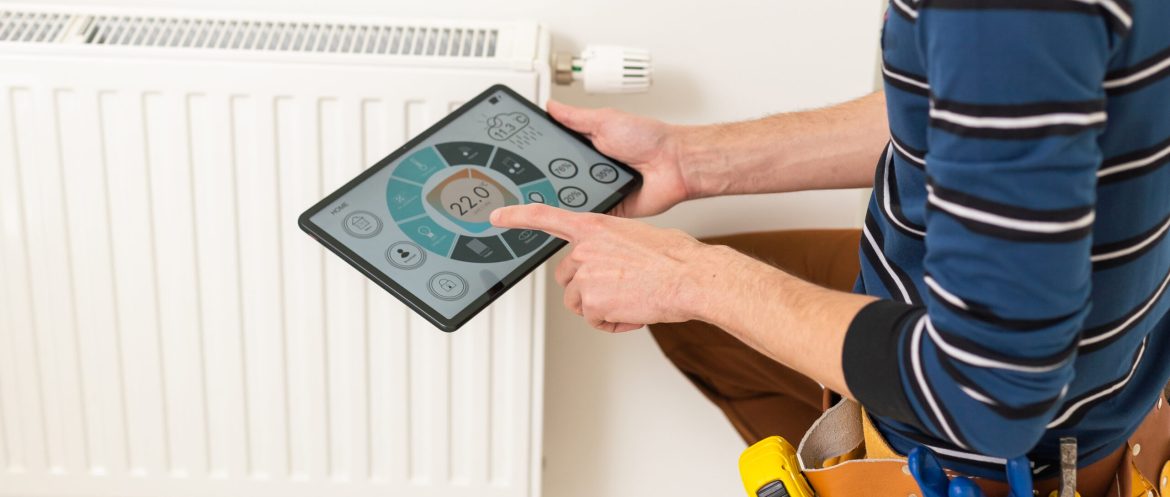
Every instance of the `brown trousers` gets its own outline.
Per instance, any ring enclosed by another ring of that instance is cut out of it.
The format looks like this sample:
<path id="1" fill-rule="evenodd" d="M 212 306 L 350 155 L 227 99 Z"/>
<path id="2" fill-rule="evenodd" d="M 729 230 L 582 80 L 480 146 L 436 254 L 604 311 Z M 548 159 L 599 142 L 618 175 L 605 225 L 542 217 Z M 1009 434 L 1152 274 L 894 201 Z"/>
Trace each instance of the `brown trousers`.
<path id="1" fill-rule="evenodd" d="M 650 325 L 650 331 L 669 360 L 709 399 L 723 411 L 745 442 L 750 444 L 772 435 L 779 435 L 796 444 L 822 412 L 822 389 L 817 383 L 761 354 L 720 329 L 702 322 L 692 321 L 683 323 Z M 859 271 L 859 230 L 807 230 L 751 233 L 704 239 L 705 243 L 726 245 L 773 265 L 793 275 L 821 286 L 844 291 L 851 290 Z"/>

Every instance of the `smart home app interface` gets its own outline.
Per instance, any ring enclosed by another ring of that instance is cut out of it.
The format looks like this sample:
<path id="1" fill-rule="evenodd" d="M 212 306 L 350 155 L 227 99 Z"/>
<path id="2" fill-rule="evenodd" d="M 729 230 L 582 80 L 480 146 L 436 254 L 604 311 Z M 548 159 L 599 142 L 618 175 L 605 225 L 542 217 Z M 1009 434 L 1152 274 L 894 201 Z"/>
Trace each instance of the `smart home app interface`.
<path id="1" fill-rule="evenodd" d="M 534 230 L 494 228 L 489 221 L 490 211 L 503 206 L 536 203 L 585 212 L 597 206 L 634 179 L 630 174 L 553 125 L 506 93 L 499 92 L 483 100 L 391 164 L 377 172 L 311 218 L 315 224 L 447 318 L 452 318 L 495 285 L 551 240 L 550 235 Z"/>

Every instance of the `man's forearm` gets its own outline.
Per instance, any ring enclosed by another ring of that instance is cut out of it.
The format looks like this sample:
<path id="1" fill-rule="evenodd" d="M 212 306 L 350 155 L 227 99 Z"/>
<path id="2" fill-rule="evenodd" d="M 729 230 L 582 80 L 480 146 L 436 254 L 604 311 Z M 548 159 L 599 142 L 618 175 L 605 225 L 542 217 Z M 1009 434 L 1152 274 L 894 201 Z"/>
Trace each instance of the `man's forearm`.
<path id="1" fill-rule="evenodd" d="M 706 262 L 695 265 L 685 299 L 694 313 L 693 318 L 718 326 L 758 351 L 845 396 L 851 396 L 846 385 L 842 363 L 842 353 L 846 332 L 854 318 L 863 307 L 874 301 L 873 297 L 831 290 L 806 282 L 764 263 L 723 246 L 710 246 L 702 259 Z"/>
<path id="2" fill-rule="evenodd" d="M 780 114 L 750 121 L 682 128 L 678 145 L 682 171 L 695 198 L 723 195 L 784 192 L 823 189 L 870 187 L 878 158 L 889 136 L 884 93 L 876 93 L 843 104 L 817 110 Z"/>

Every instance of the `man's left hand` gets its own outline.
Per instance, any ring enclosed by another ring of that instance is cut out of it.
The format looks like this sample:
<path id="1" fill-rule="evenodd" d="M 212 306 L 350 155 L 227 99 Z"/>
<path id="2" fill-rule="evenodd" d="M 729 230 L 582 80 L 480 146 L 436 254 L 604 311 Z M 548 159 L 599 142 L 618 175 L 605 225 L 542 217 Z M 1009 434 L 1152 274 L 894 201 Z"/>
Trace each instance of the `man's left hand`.
<path id="1" fill-rule="evenodd" d="M 569 242 L 571 250 L 556 269 L 555 276 L 558 283 L 565 288 L 564 303 L 568 309 L 585 318 L 593 328 L 615 333 L 630 331 L 648 324 L 687 321 L 696 317 L 694 305 L 701 301 L 694 294 L 702 277 L 702 268 L 715 267 L 709 258 L 712 247 L 702 243 L 680 230 L 658 228 L 638 221 L 600 214 L 573 212 L 540 204 L 499 208 L 491 214 L 491 223 L 497 227 L 540 230 Z"/>

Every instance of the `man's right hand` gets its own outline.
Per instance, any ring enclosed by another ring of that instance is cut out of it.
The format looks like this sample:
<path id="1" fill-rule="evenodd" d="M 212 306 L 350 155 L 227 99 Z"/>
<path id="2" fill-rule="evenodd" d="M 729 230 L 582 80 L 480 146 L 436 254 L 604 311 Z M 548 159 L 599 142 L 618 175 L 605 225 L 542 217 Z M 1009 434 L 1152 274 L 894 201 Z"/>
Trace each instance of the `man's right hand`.
<path id="1" fill-rule="evenodd" d="M 681 128 L 656 120 L 611 109 L 590 109 L 574 107 L 550 100 L 547 105 L 549 113 L 560 123 L 588 137 L 599 151 L 636 169 L 643 175 L 643 185 L 612 210 L 611 214 L 623 217 L 643 217 L 661 213 L 691 197 L 680 167 L 678 138 Z"/>

